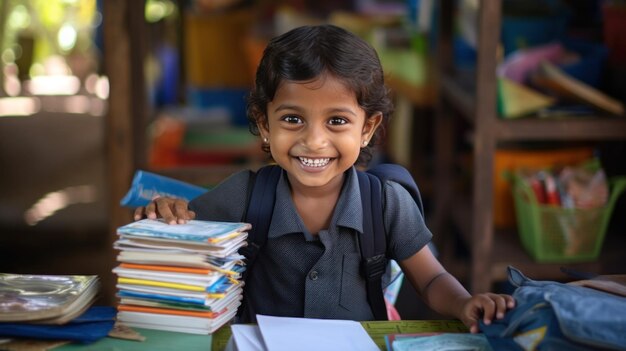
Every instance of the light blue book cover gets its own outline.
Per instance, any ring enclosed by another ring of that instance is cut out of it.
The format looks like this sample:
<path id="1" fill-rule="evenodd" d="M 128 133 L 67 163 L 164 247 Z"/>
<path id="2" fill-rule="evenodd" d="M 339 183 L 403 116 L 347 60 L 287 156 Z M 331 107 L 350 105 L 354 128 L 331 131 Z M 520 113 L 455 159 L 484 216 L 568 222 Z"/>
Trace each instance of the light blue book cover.
<path id="1" fill-rule="evenodd" d="M 416 334 L 396 334 L 386 335 L 387 350 L 391 351 L 433 350 L 438 351 L 491 351 L 493 350 L 484 334 L 454 333 L 435 333 L 422 335 Z"/>
<path id="2" fill-rule="evenodd" d="M 207 189 L 175 179 L 150 172 L 140 170 L 135 173 L 130 189 L 120 202 L 122 206 L 135 208 L 141 206 L 145 206 L 153 199 L 157 196 L 165 196 L 183 199 L 189 201 L 206 192 Z"/>
<path id="3" fill-rule="evenodd" d="M 184 303 L 196 305 L 205 306 L 207 299 L 196 298 L 180 296 L 169 295 L 153 293 L 149 293 L 134 291 L 120 289 L 117 294 L 118 297 L 123 298 L 127 297 L 132 298 L 137 298 L 155 301 L 167 301 L 171 302 Z"/>
<path id="4" fill-rule="evenodd" d="M 250 224 L 234 222 L 226 222 L 191 220 L 184 224 L 169 225 L 162 220 L 143 219 L 118 228 L 117 233 L 132 236 L 157 238 L 197 242 L 207 242 L 216 241 L 220 239 L 236 233 L 243 233 L 251 228 Z"/>

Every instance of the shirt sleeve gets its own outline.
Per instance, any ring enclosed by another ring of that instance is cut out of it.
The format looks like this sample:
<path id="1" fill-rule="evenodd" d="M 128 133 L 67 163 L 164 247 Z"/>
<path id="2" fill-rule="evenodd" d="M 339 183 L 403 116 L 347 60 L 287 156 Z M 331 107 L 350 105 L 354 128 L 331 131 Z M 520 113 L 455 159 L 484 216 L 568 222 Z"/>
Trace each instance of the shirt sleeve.
<path id="1" fill-rule="evenodd" d="M 432 234 L 426 226 L 424 219 L 417 205 L 407 190 L 401 185 L 392 181 L 387 181 L 385 185 L 384 221 L 387 235 L 388 249 L 387 247 L 389 257 L 399 262 L 408 258 L 420 250 L 432 240 Z"/>
<path id="2" fill-rule="evenodd" d="M 189 204 L 189 209 L 196 212 L 196 219 L 203 220 L 221 221 L 238 222 L 242 220 L 247 204 L 247 198 L 250 175 L 250 171 L 239 171 L 227 178 L 210 191 L 192 200 Z"/>

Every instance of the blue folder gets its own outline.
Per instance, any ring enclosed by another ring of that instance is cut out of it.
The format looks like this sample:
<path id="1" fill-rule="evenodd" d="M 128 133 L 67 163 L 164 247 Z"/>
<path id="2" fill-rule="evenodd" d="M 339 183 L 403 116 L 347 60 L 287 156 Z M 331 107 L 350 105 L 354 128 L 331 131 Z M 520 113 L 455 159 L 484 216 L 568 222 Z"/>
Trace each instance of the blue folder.
<path id="1" fill-rule="evenodd" d="M 82 315 L 63 325 L 52 325 L 25 323 L 0 323 L 0 336 L 9 337 L 18 337 L 34 339 L 67 340 L 84 343 L 91 343 L 107 336 L 115 322 L 116 310 L 114 307 L 98 306 L 92 306 Z"/>

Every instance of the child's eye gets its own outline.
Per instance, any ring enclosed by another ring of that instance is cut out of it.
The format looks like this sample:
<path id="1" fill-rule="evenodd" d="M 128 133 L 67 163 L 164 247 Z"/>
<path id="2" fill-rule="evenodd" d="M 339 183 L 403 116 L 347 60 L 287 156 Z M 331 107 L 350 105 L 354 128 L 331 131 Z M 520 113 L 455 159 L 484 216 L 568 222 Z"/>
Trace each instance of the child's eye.
<path id="1" fill-rule="evenodd" d="M 343 125 L 348 123 L 347 120 L 341 117 L 333 117 L 329 120 L 329 124 L 334 125 Z"/>
<path id="2" fill-rule="evenodd" d="M 282 120 L 288 123 L 295 124 L 302 123 L 302 120 L 298 117 L 294 115 L 287 115 L 282 118 Z"/>

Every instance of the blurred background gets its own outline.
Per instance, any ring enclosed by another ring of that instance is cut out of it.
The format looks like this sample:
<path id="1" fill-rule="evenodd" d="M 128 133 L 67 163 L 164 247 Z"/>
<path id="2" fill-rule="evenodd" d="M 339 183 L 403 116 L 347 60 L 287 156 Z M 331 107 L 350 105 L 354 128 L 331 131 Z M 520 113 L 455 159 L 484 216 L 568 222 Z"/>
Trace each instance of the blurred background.
<path id="1" fill-rule="evenodd" d="M 11 1 L 1 0 L 0 5 L 0 140 L 0 260 L 0 271 L 5 272 L 48 272 L 58 274 L 75 271 L 80 274 L 109 274 L 105 263 L 109 258 L 107 225 L 105 163 L 105 121 L 108 108 L 108 79 L 102 69 L 102 13 L 95 1 Z"/>

